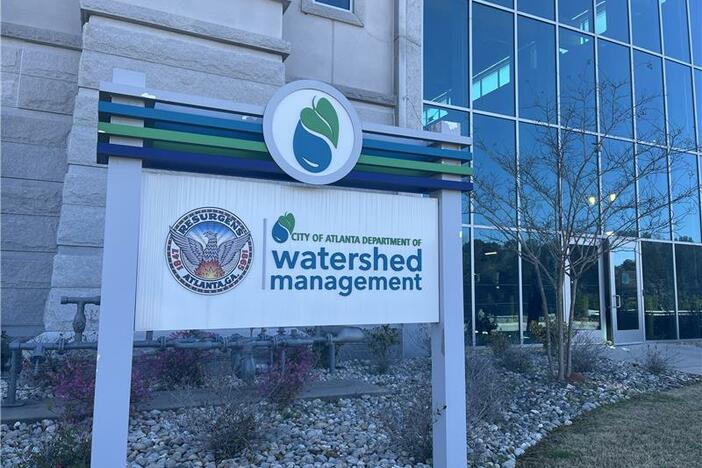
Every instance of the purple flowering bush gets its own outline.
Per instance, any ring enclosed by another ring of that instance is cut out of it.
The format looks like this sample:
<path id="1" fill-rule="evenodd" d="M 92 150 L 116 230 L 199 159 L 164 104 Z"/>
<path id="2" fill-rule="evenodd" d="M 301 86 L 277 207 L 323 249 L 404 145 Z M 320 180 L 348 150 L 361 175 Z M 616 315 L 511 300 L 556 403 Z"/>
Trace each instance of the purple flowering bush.
<path id="1" fill-rule="evenodd" d="M 260 382 L 260 393 L 281 408 L 286 408 L 300 395 L 305 385 L 310 379 L 312 370 L 317 360 L 317 355 L 310 346 L 285 347 L 285 360 L 282 359 L 282 348 L 275 349 L 273 364 Z"/>
<path id="2" fill-rule="evenodd" d="M 96 358 L 94 354 L 74 353 L 67 353 L 66 355 L 51 359 L 43 371 L 43 377 L 53 389 L 54 398 L 62 405 L 64 416 L 70 421 L 79 421 L 87 414 L 91 414 L 94 400 L 95 382 Z M 132 367 L 132 380 L 130 400 L 131 409 L 134 410 L 138 404 L 149 397 L 149 378 L 142 360 L 136 358 Z"/>

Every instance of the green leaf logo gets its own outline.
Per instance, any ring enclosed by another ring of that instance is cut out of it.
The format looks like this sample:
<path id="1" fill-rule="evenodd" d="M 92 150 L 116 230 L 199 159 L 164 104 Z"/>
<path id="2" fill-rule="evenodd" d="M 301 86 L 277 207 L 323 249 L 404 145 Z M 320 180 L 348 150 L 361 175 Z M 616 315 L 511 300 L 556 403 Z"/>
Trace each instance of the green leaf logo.
<path id="1" fill-rule="evenodd" d="M 291 213 L 286 213 L 286 214 L 279 217 L 277 222 L 283 227 L 286 228 L 291 234 L 294 230 L 295 224 L 295 219 L 293 214 Z"/>
<path id="2" fill-rule="evenodd" d="M 339 132 L 339 122 L 337 112 L 327 98 L 321 97 L 316 101 L 313 99 L 312 107 L 305 107 L 301 112 L 300 119 L 304 127 L 309 130 L 327 137 L 336 149 L 338 144 Z"/>

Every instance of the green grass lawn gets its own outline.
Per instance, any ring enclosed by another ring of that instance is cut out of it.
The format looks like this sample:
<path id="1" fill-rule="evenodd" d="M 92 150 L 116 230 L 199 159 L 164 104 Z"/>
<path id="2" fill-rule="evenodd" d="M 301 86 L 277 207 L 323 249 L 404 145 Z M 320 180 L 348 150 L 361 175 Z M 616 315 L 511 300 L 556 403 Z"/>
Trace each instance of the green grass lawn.
<path id="1" fill-rule="evenodd" d="M 572 426 L 563 426 L 552 433 L 518 459 L 517 468 L 538 467 L 596 467 L 600 468 L 629 467 L 641 468 L 686 467 L 702 467 L 702 383 L 671 391 L 643 396 L 596 409 L 574 420 Z"/>

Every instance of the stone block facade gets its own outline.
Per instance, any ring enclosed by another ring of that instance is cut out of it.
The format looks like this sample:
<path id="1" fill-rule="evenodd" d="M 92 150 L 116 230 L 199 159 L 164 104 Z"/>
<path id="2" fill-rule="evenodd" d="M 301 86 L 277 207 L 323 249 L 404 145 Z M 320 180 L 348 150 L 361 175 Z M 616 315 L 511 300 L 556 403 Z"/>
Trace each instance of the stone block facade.
<path id="1" fill-rule="evenodd" d="M 106 168 L 96 163 L 99 88 L 102 82 L 121 82 L 125 76 L 137 79 L 137 85 L 159 90 L 264 106 L 272 94 L 287 81 L 304 78 L 329 82 L 348 95 L 365 121 L 418 127 L 420 122 L 406 108 L 421 108 L 421 82 L 398 76 L 398 70 L 418 70 L 421 65 L 421 0 L 356 0 L 352 21 L 307 0 L 207 0 L 192 2 L 185 0 L 32 0 L 32 5 L 45 3 L 57 22 L 55 27 L 27 15 L 19 0 L 7 0 L 2 11 L 15 22 L 3 22 L 2 73 L 2 268 L 2 301 L 3 327 L 15 334 L 70 330 L 76 306 L 59 304 L 62 295 L 98 295 L 100 291 L 106 179 Z M 94 329 L 99 308 L 90 309 L 88 329 Z"/>
<path id="2" fill-rule="evenodd" d="M 27 41 L 20 37 L 4 37 L 2 43 L 2 115 L 0 136 L 2 156 L 0 191 L 1 216 L 0 231 L 0 267 L 2 271 L 0 301 L 4 329 L 15 335 L 32 335 L 44 330 L 43 316 L 51 285 L 52 260 L 57 251 L 57 232 L 62 204 L 62 190 L 66 167 L 66 146 L 77 87 L 79 51 L 58 46 Z"/>

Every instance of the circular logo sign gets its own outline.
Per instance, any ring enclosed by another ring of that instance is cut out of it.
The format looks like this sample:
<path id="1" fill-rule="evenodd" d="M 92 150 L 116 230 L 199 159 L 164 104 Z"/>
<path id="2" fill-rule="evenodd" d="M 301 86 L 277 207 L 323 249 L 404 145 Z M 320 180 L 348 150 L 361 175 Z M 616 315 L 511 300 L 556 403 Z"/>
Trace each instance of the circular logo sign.
<path id="1" fill-rule="evenodd" d="M 279 89 L 270 100 L 264 112 L 263 126 L 265 143 L 273 158 L 283 171 L 295 179 L 310 184 L 328 184 L 338 181 L 349 173 L 356 164 L 361 153 L 362 141 L 362 131 L 359 119 L 355 110 L 349 102 L 338 90 L 321 82 L 302 80 L 287 84 Z"/>
<path id="2" fill-rule="evenodd" d="M 253 243 L 249 229 L 235 214 L 221 208 L 203 207 L 191 211 L 185 214 L 170 228 L 166 241 L 166 257 L 169 268 L 174 277 L 183 287 L 200 294 L 220 294 L 237 286 L 245 277 L 249 270 L 253 256 Z"/>

